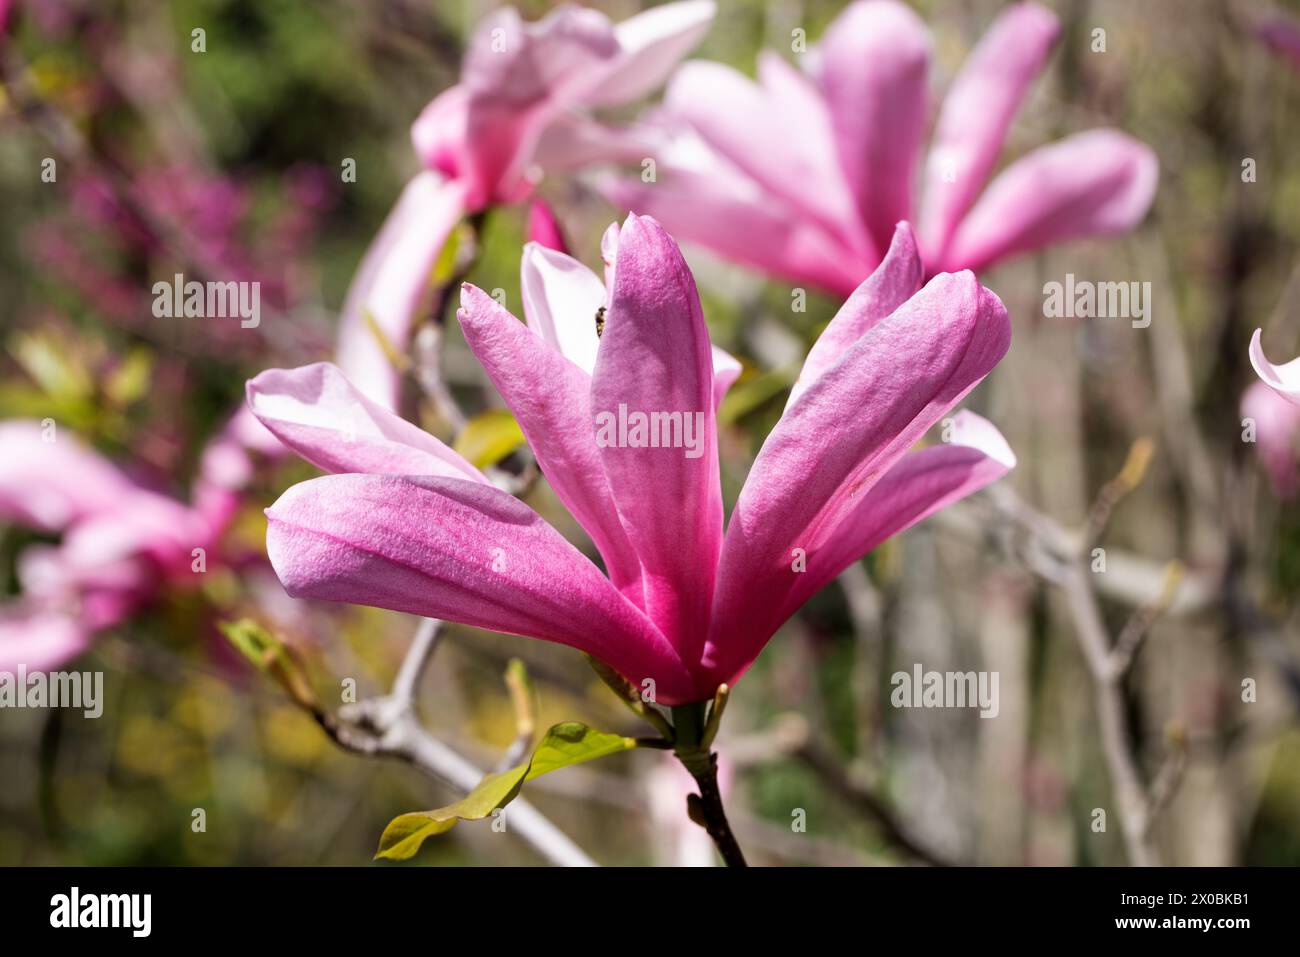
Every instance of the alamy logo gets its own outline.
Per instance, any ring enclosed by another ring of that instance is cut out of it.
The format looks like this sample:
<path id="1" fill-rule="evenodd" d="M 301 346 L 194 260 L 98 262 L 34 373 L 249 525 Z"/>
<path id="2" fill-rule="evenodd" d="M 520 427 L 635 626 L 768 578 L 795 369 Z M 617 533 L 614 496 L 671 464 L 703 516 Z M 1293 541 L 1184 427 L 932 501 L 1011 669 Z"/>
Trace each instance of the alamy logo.
<path id="1" fill-rule="evenodd" d="M 153 285 L 154 300 L 152 309 L 154 318 L 240 318 L 242 328 L 257 328 L 260 323 L 260 281 L 197 282 L 185 280 L 183 274 L 175 274 L 173 282 L 159 281 Z"/>
<path id="2" fill-rule="evenodd" d="M 918 662 L 911 673 L 902 671 L 893 674 L 890 682 L 894 687 L 890 697 L 891 704 L 897 708 L 980 708 L 980 718 L 995 718 L 1000 710 L 998 697 L 999 672 L 926 672 Z"/>
<path id="3" fill-rule="evenodd" d="M 151 894 L 81 894 L 78 887 L 73 886 L 68 894 L 56 894 L 51 899 L 50 926 L 56 928 L 130 928 L 134 937 L 149 937 L 151 930 Z"/>
<path id="4" fill-rule="evenodd" d="M 629 411 L 626 403 L 620 403 L 617 411 L 600 411 L 595 417 L 597 447 L 640 448 L 682 448 L 686 458 L 695 459 L 703 455 L 704 429 L 704 412 L 655 412 Z"/>
<path id="5" fill-rule="evenodd" d="M 1050 318 L 1115 319 L 1130 319 L 1133 328 L 1146 328 L 1151 323 L 1151 285 L 1150 281 L 1106 282 L 1076 281 L 1073 273 L 1067 273 L 1064 283 L 1054 281 L 1043 284 L 1044 316 Z"/>
<path id="6" fill-rule="evenodd" d="M 81 708 L 86 718 L 99 718 L 102 714 L 103 672 L 28 672 L 25 666 L 20 665 L 17 672 L 0 671 L 0 708 Z"/>

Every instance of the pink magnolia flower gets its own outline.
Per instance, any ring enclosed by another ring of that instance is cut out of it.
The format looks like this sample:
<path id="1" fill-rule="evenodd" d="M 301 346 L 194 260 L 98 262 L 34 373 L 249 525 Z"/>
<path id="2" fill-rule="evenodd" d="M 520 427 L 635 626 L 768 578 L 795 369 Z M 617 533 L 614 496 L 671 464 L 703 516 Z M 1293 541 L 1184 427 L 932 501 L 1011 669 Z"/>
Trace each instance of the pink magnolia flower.
<path id="1" fill-rule="evenodd" d="M 1058 32 L 1056 16 L 1035 4 L 1015 4 L 1001 13 L 954 80 L 940 110 L 924 172 L 918 166 L 929 119 L 930 33 L 910 8 L 894 0 L 858 0 L 830 25 L 812 57 L 811 77 L 799 72 L 770 50 L 759 54 L 758 83 L 721 64 L 694 61 L 683 66 L 669 83 L 661 122 L 669 134 L 659 151 L 656 182 L 617 178 L 604 185 L 615 204 L 659 218 L 676 236 L 763 271 L 846 295 L 877 265 L 889 246 L 895 222 L 914 219 L 919 195 L 919 236 L 928 273 L 985 268 L 994 262 L 1066 239 L 1123 232 L 1141 220 L 1151 203 L 1157 179 L 1157 162 L 1150 149 L 1114 129 L 1091 130 L 1035 150 L 1007 166 L 987 187 L 1012 120 L 1047 58 Z"/>
<path id="2" fill-rule="evenodd" d="M 170 583 L 191 574 L 192 549 L 211 547 L 217 530 L 203 515 L 166 496 L 141 487 L 106 460 L 69 435 L 59 434 L 50 442 L 38 423 L 16 420 L 0 423 L 0 444 L 7 452 L 0 464 L 0 520 L 63 536 L 58 545 L 30 545 L 19 555 L 18 578 L 23 590 L 20 599 L 0 608 L 0 671 L 23 665 L 32 671 L 53 668 L 82 651 L 96 634 L 123 621 Z"/>
<path id="3" fill-rule="evenodd" d="M 629 150 L 643 156 L 646 147 L 624 132 L 615 132 L 591 118 L 586 110 L 634 101 L 657 87 L 707 30 L 716 8 L 710 0 L 686 0 L 650 9 L 616 25 L 597 11 L 564 4 L 536 23 L 525 23 L 513 8 L 498 9 L 479 25 L 466 53 L 460 83 L 434 98 L 413 125 L 412 138 L 416 153 L 427 169 L 409 183 L 365 258 L 344 303 L 339 361 L 353 383 L 372 399 L 395 409 L 398 375 L 376 338 L 376 330 L 401 352 L 409 340 L 414 314 L 444 243 L 464 214 L 525 199 L 544 170 L 567 170 L 595 159 L 626 158 Z"/>
<path id="4" fill-rule="evenodd" d="M 1255 419 L 1257 441 L 1261 458 L 1267 469 L 1275 492 L 1280 497 L 1291 498 L 1297 490 L 1296 465 L 1296 438 L 1300 431 L 1300 358 L 1278 365 L 1270 362 L 1262 350 L 1262 329 L 1256 329 L 1249 347 L 1250 361 L 1261 381 L 1247 390 L 1242 399 L 1242 415 Z"/>
<path id="5" fill-rule="evenodd" d="M 22 593 L 16 601 L 0 606 L 0 671 L 22 665 L 33 671 L 54 668 L 83 651 L 97 635 L 126 621 L 171 589 L 194 584 L 196 549 L 202 549 L 204 571 L 232 558 L 219 548 L 219 539 L 229 525 L 255 472 L 254 455 L 277 459 L 287 451 L 243 406 L 203 449 L 191 506 L 141 485 L 116 466 L 63 431 L 49 433 L 38 423 L 21 420 L 0 421 L 0 445 L 8 454 L 0 463 L 0 520 L 62 536 L 57 545 L 33 544 L 20 553 L 17 571 Z"/>
<path id="6" fill-rule="evenodd" d="M 1254 381 L 1243 394 L 1240 409 L 1243 419 L 1253 420 L 1255 427 L 1255 441 L 1260 460 L 1266 471 L 1274 494 L 1283 499 L 1291 499 L 1300 488 L 1297 481 L 1297 439 L 1300 435 L 1300 405 L 1288 400 L 1263 381 Z"/>
<path id="7" fill-rule="evenodd" d="M 332 365 L 264 372 L 249 384 L 250 405 L 273 434 L 330 474 L 292 487 L 268 510 L 268 554 L 287 592 L 295 596 L 372 605 L 570 645 L 598 657 L 641 686 L 652 678 L 659 703 L 700 701 L 744 672 L 779 626 L 815 592 L 879 542 L 1004 474 L 1015 459 L 994 426 L 964 411 L 948 422 L 951 442 L 908 451 L 999 362 L 1010 342 L 1006 309 L 970 272 L 937 275 L 921 289 L 923 270 L 911 230 L 901 223 L 883 264 L 851 296 L 813 348 L 788 407 L 759 454 L 724 532 L 714 409 L 736 369 L 710 342 L 693 278 L 674 240 L 652 218 L 632 216 L 602 241 L 605 282 L 568 256 L 533 245 L 525 251 L 522 280 L 526 326 L 473 285 L 464 287 L 460 319 L 466 340 L 518 420 L 555 493 L 589 534 L 605 563 L 604 573 L 527 506 L 496 487 L 447 447 L 359 394 Z M 630 411 L 682 424 L 652 444 L 645 431 L 614 435 L 609 423 Z M 692 443 L 687 422 L 699 423 Z"/>
<path id="8" fill-rule="evenodd" d="M 533 168 L 560 169 L 584 162 L 590 148 L 611 143 L 610 134 L 583 111 L 635 101 L 657 87 L 706 32 L 716 9 L 711 0 L 687 0 L 660 6 L 615 25 L 599 11 L 568 5 L 561 6 L 536 23 L 524 23 L 512 7 L 493 12 L 479 25 L 465 55 L 460 83 L 433 99 L 412 128 L 414 147 L 426 166 L 464 184 L 466 209 L 475 211 L 490 204 L 515 202 L 526 196 L 537 176 Z"/>

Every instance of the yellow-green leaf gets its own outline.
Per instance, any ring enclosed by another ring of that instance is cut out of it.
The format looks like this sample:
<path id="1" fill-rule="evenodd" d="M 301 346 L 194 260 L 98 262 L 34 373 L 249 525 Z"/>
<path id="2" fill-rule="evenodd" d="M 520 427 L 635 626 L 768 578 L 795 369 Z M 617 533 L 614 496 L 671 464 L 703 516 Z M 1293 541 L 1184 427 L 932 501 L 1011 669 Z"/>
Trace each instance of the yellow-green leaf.
<path id="1" fill-rule="evenodd" d="M 454 444 L 455 450 L 478 468 L 487 468 L 499 462 L 525 442 L 525 437 L 513 415 L 507 410 L 494 409 L 486 411 L 472 418 L 456 438 Z"/>
<path id="2" fill-rule="evenodd" d="M 555 770 L 637 747 L 635 739 L 592 729 L 578 722 L 564 722 L 551 727 L 529 760 L 505 771 L 489 774 L 463 799 L 453 804 L 429 811 L 404 814 L 390 821 L 381 836 L 376 858 L 402 860 L 411 858 L 428 838 L 444 833 L 461 820 L 480 820 L 513 800 L 525 782 Z"/>
<path id="3" fill-rule="evenodd" d="M 107 397 L 118 406 L 128 406 L 144 396 L 150 384 L 153 367 L 153 358 L 147 350 L 138 348 L 130 351 L 122 362 L 111 374 L 105 383 L 104 390 Z"/>
<path id="4" fill-rule="evenodd" d="M 319 702 L 296 653 L 292 648 L 255 621 L 246 618 L 235 622 L 220 622 L 218 626 L 233 646 L 260 670 L 272 677 L 290 696 L 295 702 L 309 709 L 319 708 Z"/>
<path id="5" fill-rule="evenodd" d="M 743 377 L 732 386 L 719 407 L 718 420 L 725 424 L 733 424 L 760 407 L 785 390 L 792 386 L 798 374 L 792 369 L 775 369 L 750 377 Z"/>

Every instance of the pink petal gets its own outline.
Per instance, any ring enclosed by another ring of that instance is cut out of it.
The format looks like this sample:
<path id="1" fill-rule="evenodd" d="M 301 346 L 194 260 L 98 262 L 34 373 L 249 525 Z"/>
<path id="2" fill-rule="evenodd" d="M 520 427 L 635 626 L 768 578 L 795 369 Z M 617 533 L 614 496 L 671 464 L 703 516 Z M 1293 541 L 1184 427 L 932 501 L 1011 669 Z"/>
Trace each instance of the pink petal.
<path id="1" fill-rule="evenodd" d="M 922 21 L 907 6 L 894 0 L 860 0 L 847 7 L 828 28 L 820 43 L 819 82 L 830 111 L 841 165 L 856 196 L 859 214 L 878 251 L 885 250 L 897 221 L 911 219 L 914 182 L 922 138 L 928 126 L 927 80 L 931 53 L 930 34 Z"/>
<path id="2" fill-rule="evenodd" d="M 459 316 L 465 339 L 517 419 L 543 471 L 556 494 L 591 537 L 603 557 L 614 584 L 638 604 L 641 596 L 641 566 L 620 520 L 595 441 L 590 408 L 590 376 L 514 318 L 493 299 L 472 285 L 463 287 Z M 594 308 L 589 311 L 594 337 Z"/>
<path id="3" fill-rule="evenodd" d="M 264 426 L 289 448 L 319 468 L 332 473 L 409 474 L 436 475 L 484 483 L 488 481 L 481 472 L 443 442 L 377 404 L 355 389 L 338 367 L 328 363 L 317 363 L 289 370 L 275 369 L 264 371 L 247 383 L 248 406 Z"/>
<path id="4" fill-rule="evenodd" d="M 607 303 L 606 284 L 583 264 L 569 255 L 531 243 L 525 246 L 521 266 L 521 291 L 525 316 L 529 327 L 545 342 L 588 374 L 595 368 L 598 341 L 596 329 L 596 311 Z"/>
<path id="5" fill-rule="evenodd" d="M 826 543 L 863 498 L 921 436 L 978 383 L 1007 352 L 1011 331 L 1003 304 L 968 273 L 935 276 L 917 295 L 866 333 L 788 408 L 762 447 L 732 513 L 722 551 L 705 665 L 719 682 L 752 660 L 777 626 L 789 588 L 794 548 L 812 551 Z"/>
<path id="6" fill-rule="evenodd" d="M 0 519 L 47 531 L 60 531 L 70 524 L 98 514 L 110 513 L 118 508 L 123 500 L 137 492 L 137 486 L 105 458 L 85 446 L 70 432 L 57 426 L 49 433 L 36 421 L 10 420 L 0 424 L 0 446 L 5 452 L 0 458 Z"/>
<path id="7" fill-rule="evenodd" d="M 417 155 L 426 168 L 437 171 L 449 178 L 469 178 L 472 174 L 465 152 L 465 143 L 467 123 L 468 90 L 459 84 L 442 92 L 426 106 L 412 126 L 411 131 L 412 144 Z"/>
<path id="8" fill-rule="evenodd" d="M 1031 152 L 1004 170 L 992 183 L 958 228 L 942 268 L 982 269 L 998 260 L 1073 238 L 1121 233 L 1133 227 L 1144 217 L 1153 199 L 1158 179 L 1158 160 L 1147 146 L 1117 131 L 1101 129 L 1081 133 Z"/>
<path id="9" fill-rule="evenodd" d="M 704 61 L 687 62 L 674 76 L 666 93 L 666 107 L 673 115 L 690 124 L 703 139 L 784 206 L 814 220 L 849 245 L 861 248 L 866 244 L 853 208 L 853 198 L 837 161 L 830 117 L 824 104 L 808 80 L 770 53 L 760 58 L 763 87 L 726 65 Z"/>
<path id="10" fill-rule="evenodd" d="M 775 276 L 825 289 L 847 297 L 870 269 L 870 264 L 822 226 L 766 195 L 752 180 L 717 156 L 690 166 L 674 166 L 666 160 L 658 165 L 659 182 L 646 183 L 634 178 L 605 179 L 600 188 L 616 207 L 656 218 L 681 242 L 696 243 L 719 255 Z"/>
<path id="11" fill-rule="evenodd" d="M 1262 347 L 1262 329 L 1257 329 L 1252 338 L 1249 349 L 1250 360 L 1256 372 L 1266 385 L 1283 398 L 1300 406 L 1300 357 L 1279 365 L 1272 364 L 1264 354 Z"/>
<path id="12" fill-rule="evenodd" d="M 928 262 L 942 262 L 944 250 L 963 215 L 968 211 L 993 170 L 1012 120 L 1047 59 L 1060 31 L 1055 14 L 1033 3 L 1022 3 L 1005 8 L 970 54 L 944 100 L 930 152 L 924 191 L 920 231 L 926 242 Z"/>
<path id="13" fill-rule="evenodd" d="M 579 552 L 524 504 L 492 486 L 441 477 L 337 475 L 317 479 L 291 487 L 268 511 L 268 552 L 274 569 L 291 596 L 376 606 L 566 644 L 597 656 L 634 682 L 654 678 L 659 699 L 667 704 L 688 699 L 693 692 L 690 679 L 670 644 Z"/>
<path id="14" fill-rule="evenodd" d="M 1252 419 L 1255 424 L 1255 439 L 1259 456 L 1267 472 L 1274 494 L 1283 499 L 1293 498 L 1300 487 L 1297 481 L 1297 438 L 1300 434 L 1300 407 L 1271 388 L 1267 382 L 1256 380 L 1247 389 L 1241 398 L 1241 417 Z"/>
<path id="15" fill-rule="evenodd" d="M 713 378 L 713 408 L 715 412 L 730 388 L 742 372 L 742 365 L 737 359 L 715 344 L 712 348 Z"/>
<path id="16" fill-rule="evenodd" d="M 632 215 L 620 230 L 614 286 L 592 381 L 592 410 L 600 446 L 601 418 L 619 418 L 621 406 L 629 413 L 682 413 L 681 422 L 698 422 L 696 458 L 685 448 L 622 447 L 615 442 L 599 449 L 620 516 L 643 567 L 644 609 L 688 662 L 694 661 L 705 640 L 717 556 L 721 540 L 722 509 L 713 402 L 713 355 L 694 280 L 675 242 L 655 220 Z"/>
<path id="17" fill-rule="evenodd" d="M 583 99 L 589 106 L 611 106 L 639 99 L 662 85 L 674 68 L 698 43 L 709 29 L 717 7 L 711 0 L 684 0 L 662 5 L 635 15 L 614 26 L 619 52 L 603 70 L 598 71 L 596 81 Z"/>
<path id="18" fill-rule="evenodd" d="M 406 353 L 417 309 L 429 289 L 433 268 L 447 239 L 463 214 L 464 188 L 460 183 L 444 181 L 439 174 L 427 171 L 417 175 L 407 186 L 363 259 L 347 295 L 342 313 L 337 362 L 351 381 L 367 396 L 388 408 L 397 408 L 401 376 L 380 344 L 367 314 L 397 353 Z"/>
<path id="19" fill-rule="evenodd" d="M 789 406 L 827 370 L 839 361 L 847 349 L 878 323 L 900 307 L 920 289 L 924 274 L 924 269 L 910 225 L 905 222 L 897 226 L 887 254 L 875 271 L 855 291 L 824 330 L 810 351 L 788 401 Z"/>
<path id="20" fill-rule="evenodd" d="M 985 487 L 1014 469 L 1016 458 L 995 425 L 964 409 L 952 418 L 950 441 L 907 453 L 866 492 L 855 507 L 820 546 L 807 553 L 807 572 L 789 575 L 791 583 L 788 599 L 778 617 L 783 622 L 839 573 L 887 539 L 907 529 L 941 509 Z"/>
<path id="21" fill-rule="evenodd" d="M 200 460 L 199 473 L 192 496 L 195 508 L 214 528 L 223 528 L 233 517 L 240 503 L 240 494 L 253 480 L 255 471 L 254 454 L 274 459 L 282 458 L 288 451 L 280 441 L 255 418 L 246 404 L 241 404 L 225 425 L 204 447 Z"/>
<path id="22" fill-rule="evenodd" d="M 567 254 L 568 250 L 559 222 L 549 204 L 540 199 L 534 199 L 529 208 L 527 233 L 530 242 L 534 242 L 543 247 Z"/>
<path id="23" fill-rule="evenodd" d="M 662 133 L 646 124 L 634 124 L 630 126 L 617 126 L 595 120 L 584 114 L 571 112 L 552 117 L 539 135 L 532 153 L 534 172 L 542 175 L 572 171 L 603 163 L 633 163 L 654 155 L 662 140 Z"/>
<path id="24" fill-rule="evenodd" d="M 584 95 L 596 72 L 616 58 L 620 48 L 608 18 L 594 10 L 564 5 L 535 23 L 524 23 L 513 8 L 501 8 L 483 20 L 466 53 L 462 82 L 467 91 L 465 141 L 466 175 L 472 185 L 466 203 L 475 210 L 493 202 L 512 202 L 522 197 L 530 187 L 528 172 L 536 146 L 547 125 Z"/>
<path id="25" fill-rule="evenodd" d="M 15 673 L 20 666 L 32 672 L 56 669 L 81 653 L 90 644 L 91 634 L 71 615 L 52 610 L 19 606 L 0 607 L 0 671 Z"/>

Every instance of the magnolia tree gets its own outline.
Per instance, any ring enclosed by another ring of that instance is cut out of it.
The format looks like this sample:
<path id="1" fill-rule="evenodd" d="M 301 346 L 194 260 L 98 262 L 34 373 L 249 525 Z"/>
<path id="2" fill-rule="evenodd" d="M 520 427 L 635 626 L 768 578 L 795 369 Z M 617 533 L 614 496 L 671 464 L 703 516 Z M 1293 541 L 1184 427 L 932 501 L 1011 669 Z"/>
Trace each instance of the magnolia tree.
<path id="1" fill-rule="evenodd" d="M 1031 752 L 1028 631 L 1036 618 L 1063 624 L 1077 669 L 1049 682 L 1100 757 L 1081 830 L 1118 832 L 1118 858 L 1137 865 L 1188 856 L 1157 828 L 1192 759 L 1177 685 L 1139 701 L 1139 653 L 1166 616 L 1222 613 L 1268 639 L 1280 672 L 1294 676 L 1294 653 L 1245 579 L 1242 530 L 1222 516 L 1233 490 L 1258 478 L 1245 462 L 1219 482 L 1210 448 L 1254 443 L 1275 503 L 1295 495 L 1300 366 L 1269 363 L 1257 332 L 1248 353 L 1260 380 L 1240 393 L 1241 438 L 1207 439 L 1193 390 L 1209 380 L 1145 283 L 1052 279 L 1060 263 L 1088 265 L 1144 226 L 1162 176 L 1153 144 L 1092 120 L 1096 103 L 1061 111 L 1050 136 L 1018 117 L 1063 40 L 1059 18 L 1034 2 L 1004 6 L 963 57 L 901 0 L 854 0 L 813 33 L 795 26 L 789 47 L 758 52 L 757 77 L 692 55 L 729 14 L 708 0 L 682 0 L 614 21 L 597 9 L 561 5 L 533 23 L 502 7 L 471 28 L 455 78 L 410 121 L 409 177 L 355 267 L 335 317 L 304 279 L 334 191 L 357 182 L 354 158 L 328 190 L 310 169 L 285 173 L 292 216 L 261 232 L 250 191 L 204 167 L 183 119 L 150 107 L 151 72 L 107 71 L 98 100 L 131 103 L 186 160 L 147 175 L 68 118 L 13 42 L 95 21 L 76 4 L 0 6 L 8 40 L 0 53 L 8 101 L 77 175 L 70 217 L 94 223 L 93 242 L 58 225 L 43 237 L 44 265 L 126 335 L 139 335 L 138 316 L 230 320 L 189 347 L 186 370 L 228 347 L 254 375 L 171 457 L 143 447 L 96 450 L 112 432 L 93 416 L 27 415 L 0 423 L 0 518 L 35 535 L 18 540 L 14 591 L 0 613 L 0 670 L 49 673 L 199 595 L 198 630 L 216 629 L 342 750 L 414 765 L 457 795 L 432 811 L 386 806 L 376 856 L 406 860 L 461 821 L 513 832 L 551 864 L 590 865 L 604 856 L 530 804 L 569 768 L 636 750 L 663 752 L 636 784 L 663 861 L 745 864 L 750 835 L 778 860 L 761 828 L 732 814 L 746 771 L 788 757 L 869 820 L 897 858 L 932 863 L 987 860 L 943 823 L 954 803 L 936 781 L 953 751 L 914 724 L 901 759 L 920 814 L 902 814 L 868 767 L 879 757 L 864 745 L 847 760 L 824 734 L 835 696 L 732 732 L 723 715 L 770 644 L 813 649 L 773 680 L 815 684 L 818 608 L 842 597 L 852 633 L 851 704 L 858 726 L 878 725 L 883 709 L 956 709 L 1021 730 L 987 733 L 1021 796 L 993 808 L 997 835 L 1036 801 L 1070 825 L 1059 765 Z M 635 717 L 600 724 L 514 658 L 504 672 L 509 696 L 483 704 L 517 732 L 506 754 L 474 761 L 416 713 L 438 646 L 453 625 L 567 646 Z M 337 704 L 319 690 L 319 656 L 342 612 L 327 603 L 380 608 L 420 618 L 388 691 L 365 697 L 347 677 Z M 888 543 L 919 525 L 965 546 L 963 566 L 984 589 L 975 626 L 988 670 L 950 669 L 926 636 L 957 615 L 934 604 L 939 552 Z M 1107 539 L 1111 516 L 1153 470 L 1178 495 L 1174 528 L 1150 521 L 1151 550 Z M 1079 383 L 1122 348 L 1131 371 L 1150 350 L 1151 388 L 1138 400 L 1102 388 L 1101 415 L 1078 400 Z M 1235 24 L 1240 41 L 1295 59 L 1295 26 L 1279 18 Z M 1083 423 L 1123 412 L 1120 454 L 1084 458 Z M 41 381 L 80 381 L 26 339 L 14 353 Z M 1132 320 L 1066 340 L 1044 330 L 1063 318 Z M 790 283 L 791 320 L 775 320 L 761 290 Z M 806 283 L 826 308 L 825 323 L 805 324 Z M 519 303 L 488 258 L 504 245 Z M 1155 274 L 1164 246 L 1142 245 L 1142 274 Z M 714 314 L 740 300 L 744 335 Z M 135 372 L 131 403 L 149 395 L 147 370 Z M 207 32 L 194 28 L 190 54 L 207 54 Z M 906 668 L 878 671 L 896 644 Z M 204 655 L 230 670 L 222 644 Z"/>

